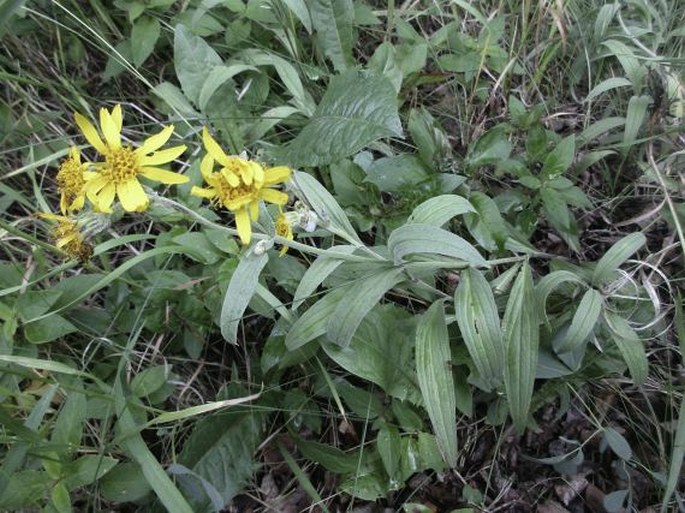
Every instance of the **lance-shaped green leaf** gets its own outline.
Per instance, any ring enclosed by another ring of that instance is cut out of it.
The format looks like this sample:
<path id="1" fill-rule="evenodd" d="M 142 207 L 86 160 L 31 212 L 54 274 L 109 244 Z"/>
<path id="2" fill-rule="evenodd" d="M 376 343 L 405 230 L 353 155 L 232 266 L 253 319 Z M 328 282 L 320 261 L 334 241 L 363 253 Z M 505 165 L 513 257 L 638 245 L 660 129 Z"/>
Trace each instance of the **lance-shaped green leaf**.
<path id="1" fill-rule="evenodd" d="M 558 354 L 566 352 L 572 352 L 579 348 L 587 339 L 591 334 L 602 311 L 602 296 L 596 289 L 588 289 L 584 295 L 574 315 L 571 325 L 568 330 L 566 335 L 561 342 L 555 349 Z"/>
<path id="2" fill-rule="evenodd" d="M 617 269 L 641 247 L 645 244 L 646 240 L 645 236 L 640 231 L 629 235 L 621 239 L 614 244 L 597 263 L 592 279 L 593 283 L 599 286 L 612 280 Z"/>
<path id="3" fill-rule="evenodd" d="M 506 308 L 503 321 L 503 328 L 505 344 L 505 364 L 504 371 L 505 387 L 511 416 L 517 431 L 522 432 L 525 428 L 527 422 L 532 397 L 538 357 L 539 336 L 538 319 L 530 267 L 526 264 L 522 268 L 513 286 Z"/>
<path id="4" fill-rule="evenodd" d="M 342 347 L 347 347 L 363 319 L 385 294 L 389 290 L 401 281 L 402 268 L 396 267 L 378 273 L 367 278 L 357 285 L 350 288 L 339 302 L 328 323 L 327 334 L 330 340 Z"/>
<path id="5" fill-rule="evenodd" d="M 288 350 L 293 351 L 301 347 L 310 341 L 326 333 L 329 319 L 338 305 L 340 300 L 347 291 L 347 287 L 343 287 L 331 291 L 322 298 L 299 317 L 290 328 L 286 334 L 285 345 Z"/>
<path id="6" fill-rule="evenodd" d="M 582 278 L 571 272 L 566 270 L 557 270 L 545 276 L 540 280 L 535 288 L 536 304 L 543 316 L 545 322 L 547 322 L 546 307 L 547 298 L 555 288 L 567 282 L 576 283 L 582 285 L 586 285 Z"/>
<path id="7" fill-rule="evenodd" d="M 317 32 L 318 40 L 324 53 L 331 61 L 336 71 L 346 70 L 352 63 L 352 48 L 354 44 L 354 8 L 352 0 L 313 0 L 309 2 L 313 28 Z"/>
<path id="8" fill-rule="evenodd" d="M 237 344 L 237 332 L 239 323 L 256 289 L 260 273 L 268 261 L 268 255 L 265 251 L 260 256 L 251 251 L 241 259 L 231 278 L 222 307 L 220 321 L 221 333 L 226 340 L 233 344 Z"/>
<path id="9" fill-rule="evenodd" d="M 439 301 L 432 304 L 428 311 L 419 318 L 416 335 L 416 362 L 417 376 L 425 407 L 430 419 L 442 456 L 446 463 L 452 467 L 456 466 L 457 456 L 456 404 L 455 385 L 451 370 L 451 353 L 443 303 Z"/>
<path id="10" fill-rule="evenodd" d="M 396 263 L 401 262 L 405 256 L 412 254 L 435 254 L 455 258 L 476 266 L 487 266 L 487 262 L 471 244 L 462 238 L 450 232 L 437 227 L 425 224 L 406 224 L 394 230 L 388 238 L 388 247 L 392 253 Z"/>
<path id="11" fill-rule="evenodd" d="M 471 212 L 476 212 L 474 208 L 468 200 L 460 196 L 452 194 L 444 194 L 429 199 L 417 206 L 413 211 L 409 219 L 409 223 L 426 224 L 437 226 L 441 226 L 453 217 Z"/>
<path id="12" fill-rule="evenodd" d="M 499 318 L 493 292 L 484 276 L 479 271 L 472 269 L 466 269 L 461 275 L 461 280 L 455 294 L 455 312 L 460 331 L 478 372 L 483 381 L 491 387 L 501 381 L 503 366 L 503 344 Z"/>
<path id="13" fill-rule="evenodd" d="M 396 92 L 389 80 L 365 71 L 350 70 L 341 75 L 333 77 L 321 102 L 307 124 L 288 147 L 284 159 L 294 166 L 320 166 L 332 163 L 356 153 L 378 139 L 395 136 L 402 137 L 402 130 L 397 108 Z"/>
<path id="14" fill-rule="evenodd" d="M 644 345 L 636 333 L 624 318 L 614 313 L 605 311 L 604 316 L 615 343 L 618 347 L 627 365 L 631 375 L 636 384 L 643 384 L 648 375 L 648 360 L 645 351 Z"/>
<path id="15" fill-rule="evenodd" d="M 319 217 L 323 226 L 328 230 L 344 238 L 350 242 L 358 245 L 362 244 L 350 222 L 347 216 L 335 199 L 314 177 L 304 172 L 295 171 L 294 176 L 294 182 L 303 195 L 306 201 Z"/>
<path id="16" fill-rule="evenodd" d="M 293 298 L 292 309 L 294 312 L 300 306 L 303 301 L 309 297 L 338 266 L 344 262 L 344 260 L 323 254 L 319 256 L 307 270 L 301 280 L 296 290 Z M 349 245 L 340 245 L 330 248 L 332 252 L 347 254 L 352 254 L 357 247 Z"/>

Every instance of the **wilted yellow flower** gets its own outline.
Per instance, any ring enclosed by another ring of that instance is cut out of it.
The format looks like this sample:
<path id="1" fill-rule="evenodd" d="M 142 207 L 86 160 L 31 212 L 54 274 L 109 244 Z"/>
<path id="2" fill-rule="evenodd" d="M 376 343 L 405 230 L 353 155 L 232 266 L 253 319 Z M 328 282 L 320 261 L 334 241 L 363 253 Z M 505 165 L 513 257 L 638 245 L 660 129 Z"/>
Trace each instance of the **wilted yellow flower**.
<path id="1" fill-rule="evenodd" d="M 203 141 L 207 152 L 200 165 L 202 175 L 209 188 L 193 187 L 190 194 L 208 199 L 215 205 L 219 204 L 234 212 L 238 234 L 243 244 L 249 244 L 251 237 L 251 221 L 258 218 L 260 200 L 279 205 L 285 205 L 289 199 L 287 194 L 269 187 L 285 182 L 290 178 L 292 170 L 284 165 L 265 169 L 258 163 L 240 157 L 226 155 L 205 127 L 203 131 Z M 221 167 L 218 172 L 213 172 L 216 161 Z"/>
<path id="2" fill-rule="evenodd" d="M 52 237 L 55 242 L 55 246 L 63 251 L 71 257 L 77 259 L 82 263 L 90 259 L 93 253 L 93 248 L 85 239 L 76 220 L 65 216 L 48 213 L 38 213 L 40 217 L 58 223 L 52 230 Z"/>
<path id="3" fill-rule="evenodd" d="M 61 163 L 56 178 L 58 189 L 61 195 L 60 202 L 60 209 L 63 214 L 77 211 L 83 208 L 85 200 L 85 187 L 86 182 L 96 176 L 96 173 L 87 170 L 89 163 L 82 163 L 79 149 L 75 147 L 71 147 L 68 158 Z"/>
<path id="4" fill-rule="evenodd" d="M 121 145 L 122 110 L 120 105 L 116 105 L 110 113 L 105 108 L 100 109 L 100 128 L 104 141 L 94 126 L 81 114 L 75 112 L 75 121 L 90 144 L 104 157 L 105 161 L 94 164 L 97 171 L 96 176 L 86 182 L 85 190 L 88 197 L 94 204 L 96 209 L 103 212 L 111 212 L 111 206 L 116 195 L 125 211 L 142 211 L 147 208 L 149 200 L 139 181 L 140 176 L 167 184 L 180 184 L 188 181 L 188 177 L 156 167 L 171 162 L 185 151 L 186 146 L 182 145 L 162 150 L 159 150 L 170 138 L 174 130 L 174 125 L 164 127 L 162 131 L 146 139 L 140 147 L 134 149 L 129 145 Z"/>
<path id="5" fill-rule="evenodd" d="M 293 235 L 292 227 L 285 213 L 281 210 L 275 224 L 275 231 L 276 235 L 284 238 L 288 240 L 293 240 L 294 236 Z M 288 245 L 283 245 L 279 253 L 279 256 L 283 256 L 287 252 L 288 248 Z"/>

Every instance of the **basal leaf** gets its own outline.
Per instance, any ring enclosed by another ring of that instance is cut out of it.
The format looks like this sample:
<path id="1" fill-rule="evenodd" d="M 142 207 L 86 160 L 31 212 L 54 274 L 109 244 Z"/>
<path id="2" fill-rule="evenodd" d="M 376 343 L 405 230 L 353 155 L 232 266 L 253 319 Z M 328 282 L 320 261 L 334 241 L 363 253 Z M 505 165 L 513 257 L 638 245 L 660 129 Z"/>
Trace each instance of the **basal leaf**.
<path id="1" fill-rule="evenodd" d="M 460 196 L 452 194 L 445 194 L 430 198 L 419 205 L 414 209 L 408 220 L 409 223 L 422 224 L 426 224 L 440 227 L 455 216 L 476 211 L 468 200 Z"/>
<path id="2" fill-rule="evenodd" d="M 628 235 L 615 243 L 604 255 L 596 265 L 592 278 L 593 283 L 600 286 L 612 280 L 618 268 L 640 248 L 646 243 L 646 237 L 640 232 L 636 232 Z"/>
<path id="3" fill-rule="evenodd" d="M 452 357 L 451 353 L 443 303 L 435 302 L 419 319 L 416 334 L 416 369 L 420 390 L 443 458 L 448 465 L 452 467 L 456 466 L 458 448 L 457 443 L 456 402 L 454 381 L 451 370 Z"/>
<path id="4" fill-rule="evenodd" d="M 472 269 L 467 269 L 461 273 L 461 279 L 455 294 L 454 304 L 456 317 L 462 336 L 481 379 L 489 386 L 493 386 L 501 381 L 503 369 L 503 344 L 499 318 L 492 289 L 486 279 L 479 271 Z"/>
<path id="5" fill-rule="evenodd" d="M 394 136 L 402 137 L 402 129 L 398 114 L 395 90 L 387 79 L 364 71 L 351 70 L 341 75 L 333 77 L 321 102 L 308 123 L 287 149 L 285 157 L 294 166 L 317 166 L 326 165 L 356 153 L 371 143 L 381 138 Z"/>
<path id="6" fill-rule="evenodd" d="M 602 310 L 602 297 L 599 291 L 592 289 L 588 289 L 584 295 L 575 313 L 571 324 L 566 335 L 561 344 L 555 348 L 557 353 L 572 352 L 579 348 L 587 339 L 591 334 L 598 320 Z"/>
<path id="7" fill-rule="evenodd" d="M 246 255 L 242 257 L 231 278 L 224 300 L 221 312 L 220 324 L 222 334 L 227 341 L 233 344 L 237 344 L 237 332 L 240 321 L 256 289 L 260 273 L 268 261 L 268 253 L 257 255 L 251 251 Z"/>
<path id="8" fill-rule="evenodd" d="M 133 25 L 131 31 L 131 50 L 134 66 L 138 69 L 152 52 L 159 37 L 161 32 L 161 27 L 159 21 L 152 17 L 144 16 L 137 19 Z"/>
<path id="9" fill-rule="evenodd" d="M 393 254 L 395 261 L 399 263 L 409 254 L 431 254 L 451 257 L 463 261 L 475 266 L 487 266 L 487 262 L 471 244 L 457 235 L 437 227 L 425 224 L 406 224 L 393 231 L 388 238 L 388 247 Z"/>
<path id="10" fill-rule="evenodd" d="M 327 334 L 329 339 L 342 347 L 348 346 L 361 321 L 385 294 L 389 290 L 401 281 L 402 268 L 396 267 L 381 271 L 368 277 L 349 289 L 341 299 L 332 314 L 327 327 Z"/>
<path id="11" fill-rule="evenodd" d="M 505 344 L 505 358 L 504 377 L 509 409 L 516 429 L 521 433 L 525 428 L 528 420 L 538 359 L 539 333 L 537 311 L 534 307 L 535 301 L 530 265 L 524 264 L 513 286 L 506 308 L 503 321 L 503 328 Z"/>
<path id="12" fill-rule="evenodd" d="M 604 311 L 604 317 L 615 342 L 619 349 L 627 365 L 631 375 L 636 384 L 640 384 L 644 383 L 648 375 L 648 361 L 644 345 L 637 334 L 626 320 L 622 317 L 612 312 Z"/>

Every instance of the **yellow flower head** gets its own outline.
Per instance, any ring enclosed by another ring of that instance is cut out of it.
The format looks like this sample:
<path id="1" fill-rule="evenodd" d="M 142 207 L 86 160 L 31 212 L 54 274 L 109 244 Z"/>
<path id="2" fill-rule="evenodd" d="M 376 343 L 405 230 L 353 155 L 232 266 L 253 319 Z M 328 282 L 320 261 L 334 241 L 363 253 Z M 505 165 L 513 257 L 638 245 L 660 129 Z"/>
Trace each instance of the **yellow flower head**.
<path id="1" fill-rule="evenodd" d="M 93 248 L 85 239 L 76 220 L 69 217 L 47 213 L 39 213 L 38 215 L 42 218 L 57 222 L 51 234 L 57 248 L 62 250 L 69 256 L 83 262 L 88 261 L 92 256 L 93 252 Z"/>
<path id="2" fill-rule="evenodd" d="M 61 213 L 74 212 L 83 208 L 85 200 L 85 183 L 97 174 L 87 170 L 88 163 L 81 163 L 80 151 L 76 147 L 72 147 L 69 153 L 69 157 L 62 162 L 59 168 L 56 178 L 58 189 L 61 195 L 60 202 Z"/>
<path id="3" fill-rule="evenodd" d="M 237 231 L 243 244 L 249 244 L 251 237 L 251 221 L 258 218 L 260 200 L 284 206 L 288 200 L 288 194 L 269 187 L 285 182 L 290 178 L 292 170 L 284 165 L 265 169 L 258 163 L 240 157 L 226 155 L 205 127 L 203 131 L 203 141 L 207 153 L 201 163 L 201 173 L 209 188 L 193 187 L 190 194 L 208 199 L 215 205 L 219 204 L 235 213 Z M 214 172 L 215 162 L 222 166 L 218 172 Z"/>
<path id="4" fill-rule="evenodd" d="M 281 210 L 275 224 L 275 234 L 279 236 L 288 240 L 293 240 L 294 236 L 293 235 L 292 227 L 285 213 Z M 279 256 L 283 256 L 288 250 L 288 245 L 283 245 L 279 253 Z"/>
<path id="5" fill-rule="evenodd" d="M 182 145 L 162 150 L 159 150 L 170 138 L 174 130 L 174 125 L 164 127 L 162 131 L 146 139 L 141 146 L 135 149 L 128 145 L 122 145 L 121 139 L 122 123 L 122 106 L 116 105 L 110 113 L 105 108 L 100 109 L 100 128 L 104 141 L 94 126 L 81 114 L 75 112 L 75 121 L 90 144 L 104 157 L 104 162 L 95 163 L 98 173 L 85 184 L 85 192 L 98 211 L 110 212 L 115 196 L 119 198 L 124 211 L 142 211 L 147 208 L 149 200 L 139 181 L 139 176 L 167 184 L 180 184 L 188 181 L 188 177 L 156 167 L 171 162 L 185 151 L 186 146 Z"/>

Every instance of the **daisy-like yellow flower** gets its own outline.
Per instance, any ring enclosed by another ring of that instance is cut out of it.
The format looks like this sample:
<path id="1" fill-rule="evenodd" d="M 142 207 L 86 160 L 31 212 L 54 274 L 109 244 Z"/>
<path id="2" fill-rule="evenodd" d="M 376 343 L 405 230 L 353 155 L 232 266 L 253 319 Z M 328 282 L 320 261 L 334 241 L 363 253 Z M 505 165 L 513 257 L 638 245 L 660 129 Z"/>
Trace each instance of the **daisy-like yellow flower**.
<path id="1" fill-rule="evenodd" d="M 275 225 L 275 234 L 288 240 L 293 240 L 294 238 L 292 227 L 287 216 L 281 209 L 278 217 L 277 217 Z M 279 252 L 279 256 L 283 256 L 288 250 L 288 245 L 283 245 Z"/>
<path id="2" fill-rule="evenodd" d="M 71 147 L 68 158 L 61 163 L 56 178 L 58 189 L 61 195 L 60 202 L 60 211 L 64 214 L 77 211 L 83 208 L 85 200 L 85 186 L 86 182 L 96 176 L 96 172 L 88 171 L 88 163 L 82 163 L 79 149 L 75 147 Z"/>
<path id="3" fill-rule="evenodd" d="M 104 141 L 94 126 L 81 114 L 75 112 L 75 120 L 81 131 L 90 144 L 104 157 L 104 161 L 93 164 L 98 172 L 85 184 L 85 192 L 98 211 L 111 213 L 111 207 L 116 195 L 125 211 L 144 211 L 149 204 L 149 200 L 139 181 L 140 176 L 166 184 L 181 184 L 188 181 L 188 177 L 156 167 L 173 161 L 185 151 L 186 146 L 182 145 L 162 150 L 159 150 L 170 138 L 174 130 L 174 125 L 165 126 L 159 133 L 146 139 L 141 146 L 135 149 L 129 145 L 122 145 L 121 139 L 122 123 L 122 110 L 120 105 L 116 105 L 111 112 L 100 108 L 100 128 Z"/>
<path id="4" fill-rule="evenodd" d="M 292 171 L 286 166 L 279 166 L 265 169 L 258 163 L 240 157 L 227 155 L 204 127 L 203 133 L 203 142 L 207 152 L 200 165 L 202 175 L 209 188 L 192 187 L 191 195 L 209 199 L 213 205 L 221 205 L 235 213 L 236 227 L 242 243 L 246 245 L 251 242 L 251 221 L 257 220 L 259 212 L 259 202 L 264 201 L 282 206 L 288 202 L 288 195 L 270 187 L 284 182 L 290 178 Z M 222 166 L 218 172 L 214 172 L 215 162 Z"/>
<path id="5" fill-rule="evenodd" d="M 93 248 L 85 239 L 76 220 L 65 216 L 48 213 L 38 213 L 40 217 L 57 223 L 53 229 L 51 234 L 57 248 L 62 250 L 69 256 L 78 260 L 81 262 L 85 262 L 91 258 L 93 253 Z"/>

